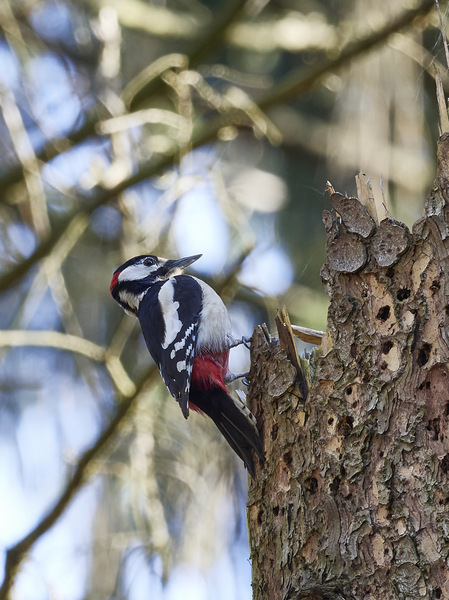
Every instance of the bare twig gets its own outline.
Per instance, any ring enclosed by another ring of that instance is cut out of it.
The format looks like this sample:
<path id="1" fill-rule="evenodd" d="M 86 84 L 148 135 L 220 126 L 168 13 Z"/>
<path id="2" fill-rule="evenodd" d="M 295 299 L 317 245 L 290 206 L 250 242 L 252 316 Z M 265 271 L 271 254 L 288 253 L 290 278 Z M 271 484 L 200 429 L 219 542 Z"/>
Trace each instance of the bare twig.
<path id="1" fill-rule="evenodd" d="M 295 325 L 291 325 L 291 328 L 295 336 L 304 342 L 316 345 L 320 345 L 325 335 L 325 332 L 304 327 Z"/>

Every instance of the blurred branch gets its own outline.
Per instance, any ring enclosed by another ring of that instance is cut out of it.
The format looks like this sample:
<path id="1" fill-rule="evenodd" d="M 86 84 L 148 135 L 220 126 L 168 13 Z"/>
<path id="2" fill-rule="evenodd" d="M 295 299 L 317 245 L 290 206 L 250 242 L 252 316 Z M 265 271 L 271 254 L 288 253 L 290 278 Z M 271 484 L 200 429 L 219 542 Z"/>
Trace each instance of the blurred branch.
<path id="1" fill-rule="evenodd" d="M 261 109 L 265 110 L 283 101 L 294 94 L 306 93 L 319 81 L 326 75 L 346 65 L 355 58 L 365 53 L 384 41 L 392 34 L 409 25 L 415 18 L 428 12 L 433 6 L 433 0 L 424 0 L 417 8 L 406 12 L 386 26 L 359 41 L 350 43 L 346 46 L 336 58 L 325 60 L 322 64 L 305 74 L 302 69 L 286 77 L 283 81 L 273 88 L 272 92 L 260 99 L 255 106 L 257 110 Z M 174 165 L 180 150 L 176 149 L 171 153 L 161 157 L 157 161 L 150 160 L 140 166 L 138 171 L 112 188 L 99 190 L 97 199 L 88 206 L 82 211 L 88 216 L 99 207 L 115 197 L 126 189 L 143 181 Z M 0 277 L 0 292 L 5 290 L 25 275 L 34 264 L 46 255 L 64 234 L 67 224 L 78 212 L 74 211 L 59 226 L 55 227 L 50 235 L 41 242 L 32 255 L 17 265 L 7 273 Z M 238 108 L 232 108 L 220 115 L 214 120 L 204 125 L 203 129 L 193 136 L 191 144 L 192 149 L 202 146 L 216 139 L 223 127 L 233 124 L 235 120 L 242 113 Z M 80 199 L 85 203 L 86 198 L 79 194 Z M 4 182 L 0 177 L 0 190 Z"/>
<path id="2" fill-rule="evenodd" d="M 68 308 L 67 303 L 71 305 L 69 297 L 61 270 L 63 264 L 75 245 L 81 238 L 89 224 L 89 220 L 83 215 L 76 215 L 69 223 L 59 241 L 44 258 L 31 285 L 27 296 L 16 314 L 14 321 L 9 327 L 26 329 L 31 319 L 49 286 L 54 300 L 60 305 L 61 312 L 69 310 L 72 317 L 72 330 L 67 332 L 83 337 L 83 333 L 73 313 L 73 307 Z M 27 305 L 27 319 L 22 317 Z M 30 311 L 29 306 L 33 301 L 35 309 Z M 54 288 L 60 288 L 63 284 L 64 290 Z"/>
<path id="3" fill-rule="evenodd" d="M 161 172 L 165 169 L 173 165 L 177 154 L 177 150 L 168 155 L 164 156 L 153 162 L 149 161 L 140 167 L 139 171 L 113 187 L 107 189 L 103 188 L 98 190 L 96 200 L 92 202 L 91 198 L 78 193 L 77 198 L 83 204 L 90 201 L 90 205 L 82 209 L 76 208 L 65 217 L 63 221 L 53 227 L 51 234 L 42 240 L 31 255 L 0 276 L 0 293 L 12 286 L 19 280 L 40 260 L 45 257 L 64 236 L 71 223 L 75 219 L 88 217 L 101 206 L 117 196 L 126 189 Z M 192 148 L 198 147 L 212 140 L 214 136 L 214 131 L 208 131 L 193 139 Z"/>
<path id="4" fill-rule="evenodd" d="M 6 88 L 2 82 L 0 86 L 0 106 L 3 118 L 8 131 L 15 152 L 23 168 L 23 175 L 28 193 L 29 210 L 35 231 L 41 236 L 49 233 L 50 226 L 44 189 L 38 164 L 31 141 L 26 128 L 19 108 L 12 90 Z M 12 46 L 13 44 L 17 47 L 19 56 L 23 57 L 28 56 L 27 46 L 23 37 L 18 23 L 15 18 L 12 7 L 9 0 L 2 0 L 0 7 L 0 15 L 2 26 L 7 43 Z"/>
<path id="5" fill-rule="evenodd" d="M 224 32 L 230 23 L 238 17 L 245 4 L 246 0 L 234 0 L 233 4 L 224 0 L 222 14 L 216 16 L 213 20 L 213 25 L 188 54 L 187 61 L 191 68 L 197 65 L 212 48 L 221 42 Z M 36 158 L 41 161 L 47 162 L 58 155 L 64 152 L 70 147 L 83 141 L 96 133 L 96 129 L 98 122 L 109 116 L 107 109 L 103 104 L 99 104 L 85 116 L 84 124 L 76 131 L 71 132 L 62 140 L 53 140 L 48 143 L 36 154 Z M 146 71 L 139 75 L 125 89 L 124 98 L 125 102 L 130 104 L 130 109 L 133 110 L 144 101 L 156 94 L 162 89 L 163 83 L 159 76 L 155 79 L 153 74 L 149 83 L 145 75 Z M 20 182 L 24 176 L 24 167 L 20 164 L 10 169 L 0 177 L 0 190 L 4 191 L 12 185 Z"/>
<path id="6" fill-rule="evenodd" d="M 51 330 L 46 331 L 40 330 L 0 330 L 0 347 L 15 347 L 24 346 L 51 347 L 78 353 L 97 361 L 104 361 L 106 356 L 106 348 L 80 337 Z"/>
<path id="7" fill-rule="evenodd" d="M 259 100 L 256 105 L 261 109 L 267 109 L 294 94 L 306 93 L 320 80 L 326 75 L 340 68 L 358 56 L 365 53 L 380 43 L 384 42 L 391 34 L 401 30 L 409 25 L 417 17 L 426 14 L 434 6 L 434 0 L 424 0 L 417 8 L 405 12 L 399 17 L 379 30 L 361 40 L 348 44 L 337 57 L 325 60 L 317 67 L 313 68 L 305 75 L 303 69 L 294 72 L 273 88 L 272 92 Z M 104 111 L 104 107 L 98 106 L 96 110 L 87 115 L 84 125 L 76 132 L 72 132 L 62 141 L 53 140 L 44 147 L 37 155 L 37 160 L 48 161 L 67 149 L 68 143 L 76 145 L 95 133 L 98 122 L 104 118 L 98 119 L 97 110 Z M 209 50 L 211 46 L 217 43 L 219 38 L 214 36 L 221 35 L 226 27 L 242 10 L 244 3 L 240 0 L 234 6 L 232 11 L 225 15 L 222 21 L 217 20 L 217 24 L 189 55 L 189 63 L 191 67 L 198 63 Z M 158 92 L 163 82 L 158 78 L 136 90 L 133 96 L 128 99 L 132 111 L 145 100 Z M 0 177 L 0 189 L 4 190 L 23 179 L 23 164 L 12 168 Z M 213 140 L 224 124 L 221 117 L 207 126 L 207 131 L 199 136 L 196 145 L 194 140 L 193 148 Z M 145 164 L 142 170 L 143 177 L 137 179 L 137 183 L 147 176 L 148 168 Z M 176 153 L 172 153 L 166 166 L 173 164 Z M 231 110 L 227 117 L 230 122 L 235 115 L 235 110 Z M 64 146 L 58 150 L 57 144 Z"/>
<path id="8" fill-rule="evenodd" d="M 122 394 L 116 414 L 95 442 L 80 458 L 72 476 L 67 483 L 57 502 L 47 515 L 42 519 L 30 533 L 7 551 L 5 565 L 5 574 L 0 590 L 0 600 L 7 600 L 10 596 L 10 592 L 20 565 L 35 543 L 52 527 L 67 508 L 77 493 L 92 474 L 94 463 L 100 453 L 105 452 L 107 447 L 118 433 L 120 427 L 134 405 L 138 397 L 151 382 L 158 370 L 153 365 L 136 384 L 135 392 L 128 397 Z"/>
<path id="9" fill-rule="evenodd" d="M 0 89 L 0 103 L 1 111 L 15 151 L 23 167 L 23 174 L 28 194 L 29 207 L 34 229 L 40 236 L 48 234 L 50 227 L 45 194 L 40 172 L 39 165 L 37 160 L 19 109 L 15 100 L 13 93 L 2 87 Z"/>
<path id="10" fill-rule="evenodd" d="M 373 33 L 359 40 L 349 42 L 336 57 L 325 60 L 317 67 L 311 67 L 308 73 L 304 73 L 303 69 L 294 72 L 286 77 L 283 82 L 273 88 L 272 92 L 264 97 L 258 104 L 261 109 L 266 109 L 285 100 L 294 94 L 305 94 L 318 82 L 325 76 L 347 65 L 355 58 L 365 54 L 379 44 L 384 42 L 393 34 L 410 25 L 415 19 L 428 13 L 434 7 L 434 0 L 423 0 L 419 6 L 404 13 Z"/>
<path id="11" fill-rule="evenodd" d="M 24 346 L 45 347 L 49 347 L 79 354 L 96 361 L 104 362 L 110 374 L 114 384 L 121 394 L 126 396 L 131 395 L 135 392 L 135 385 L 126 372 L 117 354 L 113 351 L 76 335 L 72 335 L 51 330 L 47 331 L 39 330 L 0 330 L 0 347 L 20 347 Z"/>
<path id="12" fill-rule="evenodd" d="M 95 108 L 84 116 L 84 123 L 80 128 L 75 131 L 70 132 L 63 138 L 50 140 L 40 151 L 36 152 L 36 160 L 43 162 L 48 162 L 57 156 L 65 152 L 71 147 L 84 141 L 89 137 L 96 133 L 96 126 L 99 120 L 103 120 L 106 116 L 110 116 L 107 110 L 103 104 L 98 104 Z M 0 190 L 4 193 L 9 187 L 20 182 L 24 177 L 24 168 L 23 164 L 19 164 L 12 167 L 0 176 Z M 4 196 L 0 196 L 0 202 L 5 201 Z"/>
<path id="13" fill-rule="evenodd" d="M 194 20 L 184 13 L 179 10 L 171 10 L 167 7 L 163 5 L 158 6 L 156 3 L 148 3 L 141 0 L 127 0 L 125 3 L 120 0 L 90 0 L 90 4 L 94 5 L 95 8 L 100 9 L 105 6 L 111 7 L 116 11 L 120 23 L 123 27 L 137 29 L 154 36 L 171 37 L 179 39 L 192 39 L 198 32 L 198 27 Z"/>
<path id="14" fill-rule="evenodd" d="M 222 40 L 225 32 L 231 23 L 232 23 L 238 18 L 246 3 L 246 0 L 223 0 L 221 11 L 215 16 L 211 22 L 211 26 L 188 53 L 188 64 L 191 69 L 198 65 L 205 56 L 209 56 L 211 52 Z M 125 101 L 130 111 L 134 110 L 143 102 L 160 91 L 162 87 L 163 83 L 161 79 L 155 79 L 137 89 L 132 96 L 127 97 Z"/>

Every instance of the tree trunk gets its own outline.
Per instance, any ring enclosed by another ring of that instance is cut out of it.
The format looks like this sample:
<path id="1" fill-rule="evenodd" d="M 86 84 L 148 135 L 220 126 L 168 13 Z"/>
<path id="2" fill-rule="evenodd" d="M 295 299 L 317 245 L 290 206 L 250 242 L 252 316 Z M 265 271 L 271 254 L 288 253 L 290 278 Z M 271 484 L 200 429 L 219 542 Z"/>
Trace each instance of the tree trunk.
<path id="1" fill-rule="evenodd" d="M 391 217 L 382 220 L 355 199 L 332 193 L 333 214 L 325 212 L 324 221 L 328 236 L 327 261 L 322 270 L 322 280 L 330 299 L 327 334 L 322 356 L 317 359 L 307 398 L 303 400 L 293 356 L 259 327 L 253 335 L 249 401 L 263 435 L 266 457 L 250 486 L 248 508 L 254 600 L 342 598 L 361 600 L 449 599 L 449 429 L 449 136 L 445 133 L 438 143 L 438 170 L 435 184 L 426 202 L 425 216 L 416 222 L 412 231 Z"/>

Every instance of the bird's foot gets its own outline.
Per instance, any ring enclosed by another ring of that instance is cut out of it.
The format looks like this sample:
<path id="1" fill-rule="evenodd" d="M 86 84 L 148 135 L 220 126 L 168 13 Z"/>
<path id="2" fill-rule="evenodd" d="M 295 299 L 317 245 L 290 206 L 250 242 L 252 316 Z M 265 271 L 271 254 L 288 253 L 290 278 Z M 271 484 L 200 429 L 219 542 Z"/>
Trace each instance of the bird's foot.
<path id="1" fill-rule="evenodd" d="M 230 341 L 229 349 L 236 347 L 242 344 L 248 349 L 252 348 L 251 347 L 251 338 L 248 338 L 244 336 L 241 336 L 243 337 L 239 339 L 235 338 L 232 338 L 231 343 Z"/>
<path id="2" fill-rule="evenodd" d="M 227 384 L 232 382 L 238 379 L 243 378 L 242 381 L 245 385 L 248 385 L 248 382 L 246 378 L 248 374 L 250 373 L 247 372 L 238 374 L 231 373 L 227 373 L 227 374 L 224 378 L 224 383 Z"/>
<path id="3" fill-rule="evenodd" d="M 242 335 L 241 342 L 249 351 L 251 348 L 251 338 L 248 338 Z"/>

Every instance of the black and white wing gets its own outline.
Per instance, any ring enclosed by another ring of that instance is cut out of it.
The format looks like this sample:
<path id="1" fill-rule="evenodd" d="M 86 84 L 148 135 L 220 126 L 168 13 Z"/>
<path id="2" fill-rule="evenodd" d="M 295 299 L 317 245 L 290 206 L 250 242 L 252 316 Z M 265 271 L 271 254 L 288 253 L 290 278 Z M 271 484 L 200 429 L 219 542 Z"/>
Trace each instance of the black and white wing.
<path id="1" fill-rule="evenodd" d="M 172 395 L 179 403 L 185 419 L 189 413 L 189 403 L 190 383 L 193 366 L 199 323 L 199 316 L 202 309 L 202 291 L 200 285 L 192 277 L 185 275 L 179 275 L 152 286 L 140 303 L 138 316 L 146 343 L 151 355 L 158 366 L 164 382 Z"/>

